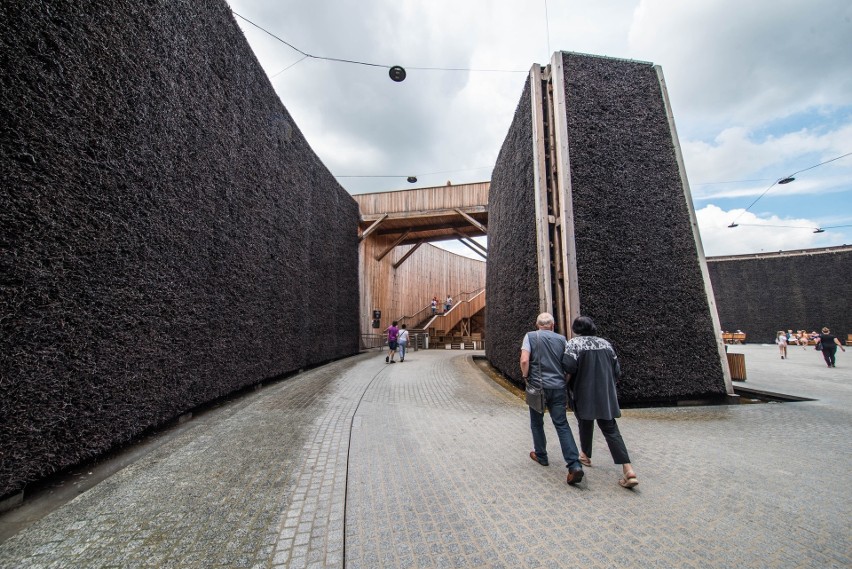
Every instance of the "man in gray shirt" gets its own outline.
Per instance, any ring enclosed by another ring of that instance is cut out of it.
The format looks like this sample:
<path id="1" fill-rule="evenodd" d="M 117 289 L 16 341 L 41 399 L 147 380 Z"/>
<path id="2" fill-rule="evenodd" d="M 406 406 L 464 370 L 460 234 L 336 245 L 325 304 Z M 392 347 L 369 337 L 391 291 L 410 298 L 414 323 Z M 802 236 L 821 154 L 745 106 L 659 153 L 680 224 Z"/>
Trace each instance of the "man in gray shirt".
<path id="1" fill-rule="evenodd" d="M 526 334 L 521 348 L 520 367 L 524 381 L 535 387 L 543 386 L 546 404 L 559 439 L 563 457 L 569 470 L 566 481 L 570 486 L 583 480 L 584 473 L 579 458 L 579 452 L 566 416 L 567 395 L 565 373 L 562 364 L 562 357 L 567 345 L 567 338 L 554 332 L 554 319 L 550 313 L 542 313 L 536 319 L 537 330 Z M 544 415 L 530 407 L 530 421 L 534 447 L 529 456 L 533 460 L 544 466 L 549 465 L 546 448 L 546 438 L 544 430 Z"/>

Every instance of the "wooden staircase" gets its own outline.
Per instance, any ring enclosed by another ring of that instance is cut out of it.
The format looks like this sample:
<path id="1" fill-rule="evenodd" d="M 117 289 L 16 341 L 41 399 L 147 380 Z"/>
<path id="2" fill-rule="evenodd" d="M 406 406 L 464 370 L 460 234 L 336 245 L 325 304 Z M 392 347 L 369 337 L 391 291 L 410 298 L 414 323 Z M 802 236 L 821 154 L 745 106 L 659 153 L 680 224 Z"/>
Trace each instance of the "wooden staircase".
<path id="1" fill-rule="evenodd" d="M 445 349 L 483 349 L 482 335 L 478 333 L 471 333 L 470 324 L 470 317 L 485 308 L 485 290 L 483 289 L 466 300 L 462 300 L 453 306 L 450 311 L 429 318 L 422 327 L 429 331 L 430 348 Z"/>

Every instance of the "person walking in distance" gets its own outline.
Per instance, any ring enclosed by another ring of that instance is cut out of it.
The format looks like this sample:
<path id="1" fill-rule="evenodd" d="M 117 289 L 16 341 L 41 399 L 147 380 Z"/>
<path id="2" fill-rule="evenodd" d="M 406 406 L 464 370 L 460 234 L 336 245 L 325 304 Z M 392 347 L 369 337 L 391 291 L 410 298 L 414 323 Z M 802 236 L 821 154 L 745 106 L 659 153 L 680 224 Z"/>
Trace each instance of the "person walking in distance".
<path id="1" fill-rule="evenodd" d="M 573 409 L 578 422 L 581 450 L 580 460 L 583 465 L 591 467 L 593 433 L 595 420 L 604 435 L 614 462 L 622 465 L 623 473 L 618 483 L 625 488 L 633 488 L 639 483 L 631 464 L 627 450 L 615 419 L 621 416 L 616 391 L 616 380 L 621 374 L 620 365 L 614 349 L 608 341 L 596 336 L 598 330 L 592 319 L 581 315 L 572 324 L 573 337 L 568 342 L 563 358 L 563 366 L 570 375 L 568 392 L 573 394 L 574 405 Z"/>
<path id="2" fill-rule="evenodd" d="M 398 349 L 400 357 L 400 363 L 404 362 L 408 343 L 409 339 L 409 333 L 406 328 L 406 324 L 402 324 L 397 339 Z"/>
<path id="3" fill-rule="evenodd" d="M 394 358 L 398 345 L 398 338 L 399 330 L 397 327 L 397 321 L 393 321 L 391 326 L 387 330 L 388 347 L 389 351 L 386 357 L 386 363 L 395 363 Z"/>
<path id="4" fill-rule="evenodd" d="M 559 440 L 563 458 L 569 471 L 567 477 L 567 484 L 572 485 L 577 484 L 583 479 L 584 473 L 579 458 L 579 451 L 567 420 L 567 397 L 565 375 L 562 362 L 568 339 L 554 332 L 554 319 L 550 313 L 540 313 L 536 321 L 536 330 L 525 334 L 521 348 L 520 367 L 524 381 L 535 387 L 543 387 L 546 405 Z M 544 466 L 549 465 L 544 428 L 544 414 L 530 407 L 529 411 L 534 450 L 529 453 L 531 459 Z"/>
<path id="5" fill-rule="evenodd" d="M 823 327 L 818 339 L 818 346 L 820 346 L 825 361 L 828 367 L 832 368 L 836 367 L 836 353 L 838 346 L 845 353 L 845 349 L 841 344 L 839 340 L 836 336 L 832 335 L 829 328 Z"/>
<path id="6" fill-rule="evenodd" d="M 784 332 L 779 330 L 776 337 L 776 343 L 779 347 L 781 359 L 785 359 L 787 352 L 787 347 L 788 343 L 787 336 Z"/>

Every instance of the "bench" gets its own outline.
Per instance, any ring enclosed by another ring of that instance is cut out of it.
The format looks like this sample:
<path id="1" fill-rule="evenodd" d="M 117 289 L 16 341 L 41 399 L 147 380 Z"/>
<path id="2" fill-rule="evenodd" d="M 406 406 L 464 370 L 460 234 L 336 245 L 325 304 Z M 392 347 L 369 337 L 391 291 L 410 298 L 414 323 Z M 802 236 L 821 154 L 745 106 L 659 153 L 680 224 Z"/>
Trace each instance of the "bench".
<path id="1" fill-rule="evenodd" d="M 722 337 L 724 344 L 744 344 L 746 339 L 746 334 L 741 332 L 735 333 L 722 332 Z"/>

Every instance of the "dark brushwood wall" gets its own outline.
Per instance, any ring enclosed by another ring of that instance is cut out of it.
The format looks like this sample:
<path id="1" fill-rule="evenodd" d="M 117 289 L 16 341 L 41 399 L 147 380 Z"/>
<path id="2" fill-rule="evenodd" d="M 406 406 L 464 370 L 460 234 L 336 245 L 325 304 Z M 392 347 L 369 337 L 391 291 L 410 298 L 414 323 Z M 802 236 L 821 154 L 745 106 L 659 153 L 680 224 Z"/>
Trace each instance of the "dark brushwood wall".
<path id="1" fill-rule="evenodd" d="M 852 246 L 791 252 L 708 258 L 708 266 L 718 307 L 722 329 L 728 331 L 741 330 L 747 334 L 747 342 L 774 343 L 778 330 L 819 330 L 827 326 L 844 344 L 852 328 Z"/>
<path id="2" fill-rule="evenodd" d="M 358 206 L 320 162 L 281 103 L 224 1 L 188 2 L 114 0 L 110 3 L 4 2 L 0 11 L 0 105 L 2 109 L 0 218 L 0 497 L 18 491 L 30 482 L 109 449 L 200 404 L 252 384 L 358 351 Z"/>
<path id="3" fill-rule="evenodd" d="M 487 292 L 486 317 L 487 356 L 492 365 L 517 382 L 522 382 L 519 361 L 520 349 L 524 334 L 535 328 L 535 321 L 539 311 L 539 277 L 536 253 L 536 244 L 531 99 L 531 91 L 528 81 L 522 93 L 511 125 L 500 152 L 493 172 L 488 201 L 489 212 L 488 260 L 486 268 L 486 288 Z"/>
<path id="4" fill-rule="evenodd" d="M 657 71 L 652 64 L 564 53 L 565 83 L 579 289 L 581 313 L 595 319 L 601 336 L 610 339 L 622 360 L 623 377 L 619 384 L 620 397 L 627 403 L 722 398 L 726 393 L 722 365 L 694 234 Z"/>
<path id="5" fill-rule="evenodd" d="M 622 361 L 624 374 L 618 385 L 622 403 L 647 404 L 695 399 L 722 400 L 727 394 L 720 353 L 698 251 L 677 160 L 676 150 L 656 69 L 650 64 L 563 53 L 564 85 L 553 86 L 565 91 L 572 205 L 580 312 L 596 320 L 600 335 L 612 341 Z M 529 85 L 522 96 L 493 173 L 489 202 L 489 260 L 487 270 L 487 315 L 488 357 L 492 364 L 515 381 L 519 381 L 518 356 L 524 332 L 533 329 L 539 305 L 539 278 L 536 253 L 532 117 Z"/>

